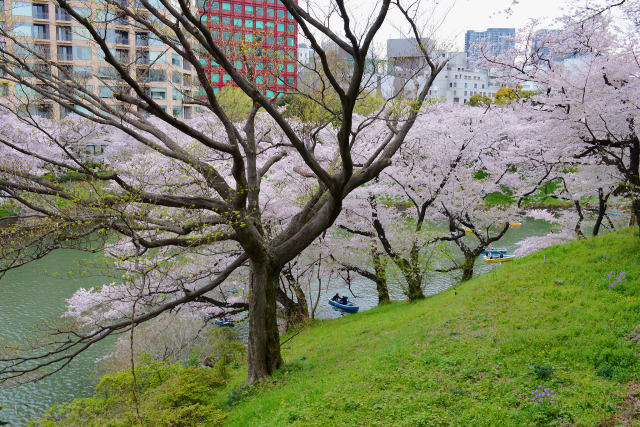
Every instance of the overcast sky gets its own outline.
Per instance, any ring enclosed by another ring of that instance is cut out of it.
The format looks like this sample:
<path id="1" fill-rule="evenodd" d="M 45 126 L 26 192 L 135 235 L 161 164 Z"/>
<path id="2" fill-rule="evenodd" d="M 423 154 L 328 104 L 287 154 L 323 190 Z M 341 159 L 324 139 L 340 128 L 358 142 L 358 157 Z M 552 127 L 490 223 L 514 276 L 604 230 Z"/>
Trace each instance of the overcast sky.
<path id="1" fill-rule="evenodd" d="M 563 7 L 567 2 L 575 4 L 583 0 L 422 0 L 425 12 L 424 18 L 433 17 L 432 22 L 442 23 L 435 33 L 439 42 L 445 43 L 452 50 L 464 50 L 464 34 L 468 29 L 482 31 L 490 27 L 512 27 L 517 28 L 526 25 L 530 19 L 537 19 L 546 24 L 550 24 L 552 20 L 562 14 Z M 391 14 L 386 24 L 380 31 L 376 41 L 379 47 L 386 47 L 386 39 L 401 37 L 403 32 L 407 32 L 408 28 L 399 14 Z M 347 4 L 353 16 L 362 19 L 369 13 L 376 0 L 349 0 Z M 307 0 L 316 7 L 326 6 L 329 0 Z M 434 3 L 438 5 L 434 12 L 425 6 Z M 336 31 L 341 33 L 339 26 Z M 504 12 L 510 8 L 510 12 Z"/>
<path id="2" fill-rule="evenodd" d="M 516 28 L 524 26 L 533 18 L 547 24 L 562 14 L 562 0 L 519 0 L 518 4 L 511 6 L 513 0 L 458 0 L 456 1 L 444 1 L 440 3 L 455 3 L 445 20 L 439 32 L 447 40 L 452 42 L 461 51 L 464 47 L 464 34 L 468 29 L 482 31 L 490 27 L 512 27 Z M 511 9 L 509 13 L 504 13 L 507 8 Z"/>

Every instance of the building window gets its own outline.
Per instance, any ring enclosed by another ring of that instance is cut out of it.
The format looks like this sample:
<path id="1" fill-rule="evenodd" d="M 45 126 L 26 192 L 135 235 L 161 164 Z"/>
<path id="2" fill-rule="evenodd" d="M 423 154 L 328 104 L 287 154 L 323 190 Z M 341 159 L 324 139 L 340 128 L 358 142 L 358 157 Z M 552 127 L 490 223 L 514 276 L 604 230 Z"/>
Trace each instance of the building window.
<path id="1" fill-rule="evenodd" d="M 107 86 L 99 86 L 99 97 L 102 98 L 112 98 L 113 96 L 114 91 L 111 87 Z"/>
<path id="2" fill-rule="evenodd" d="M 262 7 L 256 7 L 256 15 L 259 16 L 264 16 L 264 8 Z"/>
<path id="3" fill-rule="evenodd" d="M 222 25 L 225 26 L 231 26 L 231 17 L 222 17 Z"/>
<path id="4" fill-rule="evenodd" d="M 181 84 L 182 82 L 182 73 L 174 71 L 172 73 L 172 82 L 177 84 Z"/>
<path id="5" fill-rule="evenodd" d="M 294 33 L 295 31 L 295 25 L 290 23 L 288 24 L 287 25 L 287 31 L 291 33 Z"/>
<path id="6" fill-rule="evenodd" d="M 129 35 L 128 31 L 119 30 L 115 30 L 115 42 L 116 44 L 127 45 L 129 44 Z"/>
<path id="7" fill-rule="evenodd" d="M 98 77 L 104 79 L 117 79 L 119 75 L 115 68 L 111 66 L 100 66 L 98 72 Z"/>
<path id="8" fill-rule="evenodd" d="M 172 91 L 172 99 L 175 100 L 182 100 L 182 93 L 179 89 L 173 88 Z"/>
<path id="9" fill-rule="evenodd" d="M 72 17 L 66 10 L 59 8 L 61 7 L 56 7 L 56 20 L 61 21 L 72 21 Z"/>
<path id="10" fill-rule="evenodd" d="M 49 18 L 48 8 L 48 4 L 44 4 L 34 3 L 32 7 L 33 17 L 35 19 L 44 19 L 48 20 Z"/>
<path id="11" fill-rule="evenodd" d="M 242 19 L 240 18 L 234 18 L 234 26 L 238 27 L 242 27 Z"/>
<path id="12" fill-rule="evenodd" d="M 57 40 L 60 41 L 71 41 L 73 40 L 72 33 L 72 27 L 68 26 L 57 26 Z"/>
<path id="13" fill-rule="evenodd" d="M 285 11 L 281 9 L 278 9 L 277 12 L 277 17 L 280 18 L 284 18 L 285 16 Z"/>
<path id="14" fill-rule="evenodd" d="M 173 53 L 172 56 L 172 65 L 177 66 L 181 66 L 181 59 L 180 55 Z"/>
<path id="15" fill-rule="evenodd" d="M 267 8 L 267 17 L 275 17 L 274 10 L 273 8 Z"/>
<path id="16" fill-rule="evenodd" d="M 176 106 L 172 107 L 172 113 L 174 118 L 181 118 L 182 116 L 182 107 L 180 106 Z"/>
<path id="17" fill-rule="evenodd" d="M 11 14 L 14 16 L 24 16 L 31 17 L 33 12 L 32 3 L 29 2 L 13 1 L 11 5 Z"/>
<path id="18" fill-rule="evenodd" d="M 166 89 L 164 88 L 151 88 L 150 91 L 149 96 L 154 100 L 165 100 L 166 98 Z"/>
<path id="19" fill-rule="evenodd" d="M 46 24 L 33 24 L 33 38 L 38 39 L 44 39 L 48 40 L 49 38 L 49 26 Z"/>
<path id="20" fill-rule="evenodd" d="M 260 20 L 258 20 L 255 25 L 256 29 L 264 29 L 264 22 Z"/>
<path id="21" fill-rule="evenodd" d="M 223 2 L 222 5 L 222 10 L 225 11 L 231 11 L 231 4 L 227 2 Z"/>
<path id="22" fill-rule="evenodd" d="M 251 20 L 247 19 L 246 21 L 245 19 L 245 28 L 253 28 L 253 20 Z"/>
<path id="23" fill-rule="evenodd" d="M 277 26 L 277 31 L 282 32 L 286 31 L 285 30 L 285 26 L 284 23 L 278 23 Z"/>
<path id="24" fill-rule="evenodd" d="M 245 5 L 245 14 L 252 15 L 253 13 L 253 6 L 247 5 Z"/>

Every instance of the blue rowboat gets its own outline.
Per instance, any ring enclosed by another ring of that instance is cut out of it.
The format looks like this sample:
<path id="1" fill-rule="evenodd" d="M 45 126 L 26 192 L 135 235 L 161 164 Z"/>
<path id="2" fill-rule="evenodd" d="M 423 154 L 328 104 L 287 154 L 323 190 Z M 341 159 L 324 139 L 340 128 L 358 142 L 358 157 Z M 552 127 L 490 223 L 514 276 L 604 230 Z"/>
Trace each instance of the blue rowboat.
<path id="1" fill-rule="evenodd" d="M 339 303 L 339 302 L 331 300 L 328 301 L 331 306 L 332 306 L 345 311 L 354 313 L 358 312 L 359 308 L 360 307 L 356 305 L 351 302 L 349 302 L 345 305 Z"/>
<path id="2" fill-rule="evenodd" d="M 234 322 L 226 319 L 215 319 L 214 323 L 218 326 L 223 327 L 234 327 Z"/>
<path id="3" fill-rule="evenodd" d="M 505 254 L 508 252 L 507 249 L 486 249 L 481 253 L 486 254 Z"/>
<path id="4" fill-rule="evenodd" d="M 611 216 L 620 216 L 623 214 L 619 212 L 606 212 L 606 215 Z"/>

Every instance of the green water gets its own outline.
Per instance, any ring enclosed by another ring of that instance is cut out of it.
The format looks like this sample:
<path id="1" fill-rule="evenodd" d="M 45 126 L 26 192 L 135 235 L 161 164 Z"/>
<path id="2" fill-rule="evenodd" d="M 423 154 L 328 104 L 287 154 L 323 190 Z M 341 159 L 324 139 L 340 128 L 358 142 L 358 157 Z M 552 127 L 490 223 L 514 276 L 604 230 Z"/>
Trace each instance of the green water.
<path id="1" fill-rule="evenodd" d="M 98 285 L 110 282 L 111 278 L 80 273 L 85 269 L 82 265 L 83 261 L 97 260 L 100 256 L 72 250 L 59 250 L 38 261 L 10 272 L 0 280 L 0 339 L 18 340 L 31 334 L 30 327 L 39 322 L 51 322 L 65 311 L 65 299 L 70 297 L 78 288 Z M 53 405 L 91 394 L 95 385 L 96 371 L 95 359 L 107 353 L 106 345 L 98 345 L 81 355 L 62 371 L 39 382 L 12 388 L 0 388 L 0 421 L 10 422 L 18 427 Z"/>

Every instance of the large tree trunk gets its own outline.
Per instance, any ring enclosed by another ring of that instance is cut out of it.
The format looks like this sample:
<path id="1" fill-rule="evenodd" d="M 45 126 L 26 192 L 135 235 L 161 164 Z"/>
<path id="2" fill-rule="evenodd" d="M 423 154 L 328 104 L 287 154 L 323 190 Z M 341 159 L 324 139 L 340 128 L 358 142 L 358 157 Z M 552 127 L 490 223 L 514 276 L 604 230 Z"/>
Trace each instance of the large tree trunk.
<path id="1" fill-rule="evenodd" d="M 632 203 L 632 212 L 630 226 L 637 226 L 640 230 L 640 199 L 633 198 Z"/>
<path id="2" fill-rule="evenodd" d="M 415 301 L 420 300 L 425 298 L 422 288 L 422 277 L 416 274 L 410 275 L 405 274 L 405 279 L 406 277 L 408 287 L 407 292 L 407 296 L 411 302 Z"/>
<path id="3" fill-rule="evenodd" d="M 249 300 L 249 328 L 248 351 L 248 384 L 266 379 L 274 373 L 283 363 L 280 351 L 279 333 L 278 329 L 276 304 L 280 270 L 275 268 L 267 262 L 259 262 L 251 261 L 251 292 Z"/>
<path id="4" fill-rule="evenodd" d="M 463 265 L 462 266 L 462 275 L 461 282 L 464 282 L 470 280 L 473 276 L 474 271 L 475 257 L 473 257 L 465 256 L 465 261 Z"/>
<path id="5" fill-rule="evenodd" d="M 374 248 L 372 252 L 373 265 L 375 270 L 375 274 L 378 280 L 374 281 L 376 282 L 378 298 L 378 305 L 386 304 L 390 302 L 390 297 L 386 279 L 386 265 L 382 259 L 381 254 L 378 250 Z"/>

